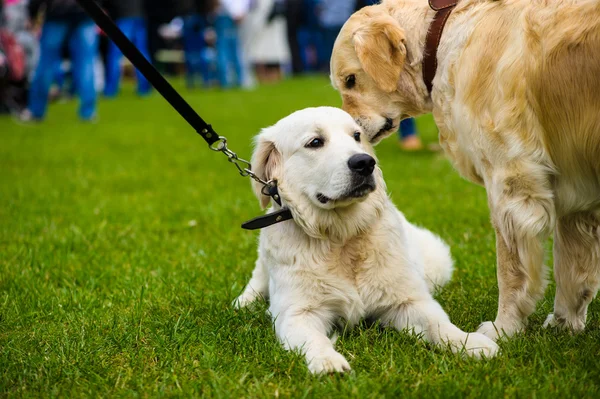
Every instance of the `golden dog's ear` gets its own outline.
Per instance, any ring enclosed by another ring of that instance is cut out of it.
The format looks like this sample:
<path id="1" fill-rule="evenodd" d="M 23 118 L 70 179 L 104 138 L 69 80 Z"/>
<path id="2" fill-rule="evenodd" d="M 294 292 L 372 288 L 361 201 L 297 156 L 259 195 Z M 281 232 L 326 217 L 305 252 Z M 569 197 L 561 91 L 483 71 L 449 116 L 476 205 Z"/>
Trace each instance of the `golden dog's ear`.
<path id="1" fill-rule="evenodd" d="M 267 181 L 280 178 L 281 170 L 282 158 L 273 141 L 264 138 L 262 134 L 255 138 L 255 149 L 251 161 L 252 170 L 258 177 L 264 181 Z M 262 194 L 263 185 L 257 182 L 252 179 L 252 186 L 256 196 L 259 200 L 260 204 L 263 209 L 267 207 L 270 201 L 270 197 Z"/>
<path id="2" fill-rule="evenodd" d="M 396 90 L 399 79 L 406 57 L 406 48 L 404 43 L 405 37 L 404 32 L 397 22 L 390 15 L 382 15 L 372 17 L 353 34 L 353 42 L 354 48 L 362 67 L 367 74 L 373 78 L 378 87 L 387 92 L 392 92 Z"/>

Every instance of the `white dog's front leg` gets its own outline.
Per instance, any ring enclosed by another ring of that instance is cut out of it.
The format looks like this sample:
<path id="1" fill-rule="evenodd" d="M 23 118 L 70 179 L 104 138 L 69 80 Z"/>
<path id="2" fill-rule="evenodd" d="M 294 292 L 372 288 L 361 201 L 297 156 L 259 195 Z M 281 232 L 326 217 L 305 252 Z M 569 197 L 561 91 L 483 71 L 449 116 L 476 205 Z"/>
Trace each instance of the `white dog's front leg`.
<path id="1" fill-rule="evenodd" d="M 291 350 L 299 350 L 305 354 L 309 370 L 314 374 L 337 372 L 342 372 L 350 370 L 350 366 L 344 356 L 337 352 L 327 334 L 329 329 L 328 320 L 324 320 L 315 314 L 301 309 L 289 309 L 276 316 L 275 326 L 276 334 L 286 349 Z"/>
<path id="2" fill-rule="evenodd" d="M 492 357 L 496 355 L 499 349 L 494 341 L 482 334 L 476 333 L 466 333 L 452 323 L 443 309 L 434 299 L 430 298 L 403 304 L 388 312 L 382 319 L 385 323 L 393 326 L 399 330 L 408 330 L 416 334 L 423 334 L 426 340 L 440 346 L 449 345 L 452 351 L 456 353 L 464 351 L 468 355 L 478 358 L 483 356 Z"/>
<path id="3" fill-rule="evenodd" d="M 256 300 L 260 296 L 268 299 L 268 291 L 269 277 L 268 272 L 260 258 L 256 261 L 256 265 L 249 282 L 240 296 L 234 300 L 233 305 L 234 307 L 239 309 L 247 306 Z"/>

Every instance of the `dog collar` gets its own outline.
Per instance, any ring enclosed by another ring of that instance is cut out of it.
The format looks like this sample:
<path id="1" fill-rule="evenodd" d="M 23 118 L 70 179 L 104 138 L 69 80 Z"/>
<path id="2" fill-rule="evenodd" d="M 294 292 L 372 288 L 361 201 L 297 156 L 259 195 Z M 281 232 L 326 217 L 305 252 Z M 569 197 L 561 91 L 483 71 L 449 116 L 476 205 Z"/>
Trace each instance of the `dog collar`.
<path id="1" fill-rule="evenodd" d="M 251 230 L 261 229 L 293 218 L 291 211 L 285 207 L 280 210 L 261 216 L 252 219 L 242 224 L 242 229 Z M 280 196 L 278 192 L 276 181 L 275 181 L 263 188 L 262 194 L 270 197 L 280 206 L 282 205 Z"/>
<path id="2" fill-rule="evenodd" d="M 432 91 L 432 82 L 435 76 L 437 68 L 437 52 L 442 33 L 446 22 L 451 12 L 457 4 L 459 0 L 429 0 L 429 5 L 432 10 L 437 11 L 427 33 L 424 56 L 422 63 L 423 77 L 424 81 L 429 93 Z"/>
<path id="3" fill-rule="evenodd" d="M 283 209 L 261 216 L 252 219 L 242 224 L 242 228 L 248 230 L 252 230 L 261 229 L 293 218 L 291 211 L 287 208 L 283 208 Z"/>

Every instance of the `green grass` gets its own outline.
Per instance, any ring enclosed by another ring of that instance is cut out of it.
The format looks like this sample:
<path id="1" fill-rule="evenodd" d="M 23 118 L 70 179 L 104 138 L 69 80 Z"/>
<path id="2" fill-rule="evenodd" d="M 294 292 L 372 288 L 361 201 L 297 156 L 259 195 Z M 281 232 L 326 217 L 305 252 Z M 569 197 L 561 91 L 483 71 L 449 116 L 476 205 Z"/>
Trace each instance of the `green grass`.
<path id="1" fill-rule="evenodd" d="M 248 280 L 256 257 L 257 233 L 240 230 L 240 223 L 260 213 L 248 181 L 238 176 L 222 155 L 208 151 L 204 143 L 157 94 L 144 100 L 134 97 L 129 86 L 118 101 L 100 101 L 100 124 L 77 123 L 74 103 L 52 106 L 46 123 L 22 127 L 6 117 L 0 120 L 0 396 L 128 396 L 295 397 L 598 397 L 600 388 L 600 308 L 597 302 L 590 307 L 587 331 L 576 336 L 540 328 L 552 306 L 553 284 L 531 319 L 526 333 L 501 343 L 502 355 L 486 362 L 467 359 L 434 348 L 404 333 L 361 325 L 338 340 L 337 348 L 348 358 L 354 370 L 346 375 L 311 376 L 300 355 L 284 351 L 277 343 L 263 304 L 256 310 L 234 311 L 229 305 Z M 457 264 L 453 280 L 438 297 L 453 321 L 463 329 L 475 330 L 480 322 L 495 318 L 497 299 L 494 240 L 483 189 L 462 180 L 440 153 L 400 153 L 393 138 L 376 148 L 393 200 L 409 219 L 440 234 L 451 246 Z M 308 106 L 341 104 L 325 78 L 308 78 L 260 88 L 253 92 L 184 92 L 186 99 L 230 141 L 231 149 L 249 158 L 252 135 L 290 112 Z M 436 131 L 430 118 L 422 118 L 418 125 L 426 141 L 435 141 Z"/>

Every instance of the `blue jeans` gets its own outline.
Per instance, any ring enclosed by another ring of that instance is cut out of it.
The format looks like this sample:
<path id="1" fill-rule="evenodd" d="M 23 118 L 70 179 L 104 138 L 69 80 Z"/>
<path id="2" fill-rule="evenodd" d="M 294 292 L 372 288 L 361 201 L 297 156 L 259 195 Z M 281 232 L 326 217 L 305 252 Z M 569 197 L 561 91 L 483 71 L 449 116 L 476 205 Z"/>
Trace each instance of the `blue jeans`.
<path id="1" fill-rule="evenodd" d="M 40 59 L 31 84 L 28 108 L 36 119 L 42 119 L 45 115 L 47 107 L 49 90 L 56 76 L 56 72 L 61 61 L 61 53 L 64 43 L 68 40 L 69 49 L 72 61 L 73 81 L 76 91 L 80 98 L 79 117 L 85 120 L 90 120 L 95 114 L 97 97 L 94 82 L 94 61 L 98 51 L 98 40 L 96 27 L 92 20 L 82 21 L 48 21 L 44 23 L 40 40 Z"/>
<path id="2" fill-rule="evenodd" d="M 204 35 L 207 24 L 203 16 L 197 14 L 184 17 L 183 34 L 183 44 L 185 56 L 186 72 L 186 85 L 191 88 L 195 86 L 195 79 L 198 74 L 202 77 L 203 84 L 206 86 L 210 83 L 210 68 L 205 55 L 206 48 Z"/>
<path id="3" fill-rule="evenodd" d="M 65 86 L 67 83 L 67 78 L 68 78 L 67 74 L 63 69 L 61 64 L 63 60 L 59 63 L 56 71 L 54 79 L 54 83 L 58 86 L 59 92 L 62 95 L 68 94 L 70 96 L 76 96 L 76 89 L 71 78 L 71 80 L 67 86 L 68 91 L 65 91 Z M 70 74 L 72 75 L 73 71 L 71 69 Z"/>
<path id="4" fill-rule="evenodd" d="M 323 71 L 329 71 L 330 65 L 330 61 L 332 54 L 333 47 L 337 37 L 340 32 L 342 27 L 341 26 L 337 27 L 323 27 L 320 29 L 322 34 L 321 43 L 320 47 L 318 51 L 319 55 L 319 68 Z"/>
<path id="5" fill-rule="evenodd" d="M 117 19 L 116 23 L 123 32 L 127 38 L 131 40 L 144 56 L 149 60 L 148 39 L 147 25 L 145 19 L 141 17 L 129 17 Z M 118 95 L 121 76 L 121 68 L 120 63 L 123 55 L 117 46 L 111 41 L 109 44 L 106 65 L 106 79 L 104 95 L 108 97 L 113 97 Z M 137 91 L 139 95 L 144 95 L 150 92 L 151 86 L 145 77 L 136 69 L 137 85 Z"/>
<path id="6" fill-rule="evenodd" d="M 215 23 L 215 28 L 217 36 L 217 59 L 218 77 L 221 87 L 226 88 L 233 86 L 240 86 L 244 80 L 241 56 L 241 50 L 239 42 L 239 30 L 234 20 L 230 17 L 223 14 L 217 16 Z M 235 77 L 232 83 L 230 77 L 230 67 L 235 73 Z"/>
<path id="7" fill-rule="evenodd" d="M 399 127 L 399 135 L 401 139 L 403 139 L 410 136 L 416 135 L 416 126 L 415 119 L 413 118 L 408 118 L 403 120 L 402 120 Z"/>

